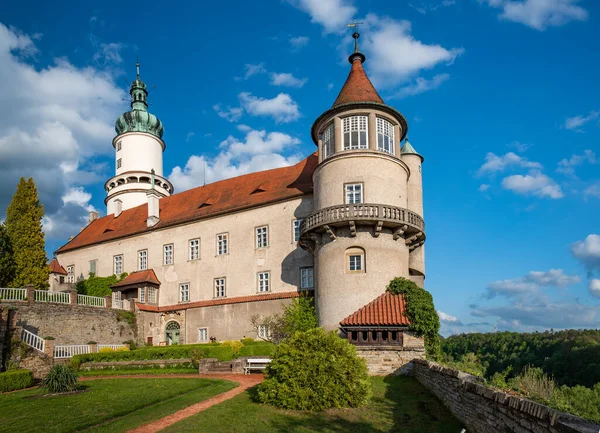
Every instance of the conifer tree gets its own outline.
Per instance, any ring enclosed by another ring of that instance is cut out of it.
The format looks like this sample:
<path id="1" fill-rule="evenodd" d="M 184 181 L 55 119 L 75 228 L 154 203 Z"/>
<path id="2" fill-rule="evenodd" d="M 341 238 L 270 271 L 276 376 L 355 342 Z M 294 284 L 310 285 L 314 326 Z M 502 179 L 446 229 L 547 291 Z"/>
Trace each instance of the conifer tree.
<path id="1" fill-rule="evenodd" d="M 5 224 L 3 222 L 0 226 L 0 287 L 5 288 L 10 286 L 14 278 L 14 272 L 15 268 L 12 247 Z"/>
<path id="2" fill-rule="evenodd" d="M 9 239 L 12 246 L 15 269 L 14 277 L 10 285 L 12 287 L 22 287 L 31 284 L 38 289 L 44 289 L 48 288 L 49 268 L 45 251 L 44 234 L 42 228 L 42 220 L 44 213 L 43 206 L 39 201 L 37 189 L 33 179 L 26 180 L 22 177 L 18 183 L 17 189 L 7 209 L 5 223 Z"/>

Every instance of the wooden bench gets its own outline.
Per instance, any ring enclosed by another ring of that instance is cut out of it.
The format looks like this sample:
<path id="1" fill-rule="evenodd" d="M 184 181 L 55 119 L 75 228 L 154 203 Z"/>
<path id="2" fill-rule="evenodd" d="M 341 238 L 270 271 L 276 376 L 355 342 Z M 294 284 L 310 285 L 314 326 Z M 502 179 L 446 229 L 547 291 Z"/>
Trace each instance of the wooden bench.
<path id="1" fill-rule="evenodd" d="M 244 368 L 244 374 L 249 374 L 253 370 L 264 370 L 271 361 L 271 359 L 267 358 L 251 358 L 249 359 L 248 359 L 245 367 Z"/>

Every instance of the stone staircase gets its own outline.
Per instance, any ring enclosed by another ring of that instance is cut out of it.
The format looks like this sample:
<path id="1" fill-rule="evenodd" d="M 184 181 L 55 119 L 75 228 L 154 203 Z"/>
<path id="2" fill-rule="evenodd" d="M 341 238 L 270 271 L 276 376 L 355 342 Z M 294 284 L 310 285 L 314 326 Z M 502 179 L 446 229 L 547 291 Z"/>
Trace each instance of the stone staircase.
<path id="1" fill-rule="evenodd" d="M 203 359 L 199 361 L 199 374 L 244 374 L 244 367 L 246 363 L 247 357 L 243 358 L 239 358 L 231 361 L 219 361 L 215 358 L 209 358 Z"/>

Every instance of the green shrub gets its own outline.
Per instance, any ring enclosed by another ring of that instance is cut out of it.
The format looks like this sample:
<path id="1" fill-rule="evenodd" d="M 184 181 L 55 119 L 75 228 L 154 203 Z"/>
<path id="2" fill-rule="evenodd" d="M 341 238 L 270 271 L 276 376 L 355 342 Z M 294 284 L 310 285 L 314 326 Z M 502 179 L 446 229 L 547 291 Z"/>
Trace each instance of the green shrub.
<path id="1" fill-rule="evenodd" d="M 587 419 L 596 423 L 600 423 L 600 383 L 597 383 L 592 389 L 581 386 L 569 387 L 564 385 L 556 389 L 550 400 L 550 405 L 558 409 Z"/>
<path id="2" fill-rule="evenodd" d="M 276 345 L 269 343 L 264 344 L 258 344 L 247 346 L 242 347 L 238 355 L 245 357 L 258 356 L 271 356 L 275 353 Z"/>
<path id="3" fill-rule="evenodd" d="M 365 362 L 357 356 L 356 348 L 340 337 L 333 331 L 326 334 L 320 327 L 308 331 L 296 333 L 277 346 L 272 361 L 266 371 L 266 379 L 259 385 L 257 397 L 260 402 L 286 409 L 319 411 L 332 408 L 359 407 L 368 402 L 372 392 Z"/>
<path id="4" fill-rule="evenodd" d="M 229 347 L 232 349 L 233 357 L 235 358 L 239 356 L 240 351 L 244 346 L 242 342 L 241 341 L 233 340 L 226 340 L 221 343 L 220 346 L 225 347 Z"/>
<path id="5" fill-rule="evenodd" d="M 0 392 L 5 392 L 22 389 L 33 386 L 34 380 L 32 372 L 28 370 L 12 370 L 0 374 Z"/>
<path id="6" fill-rule="evenodd" d="M 131 340 L 124 341 L 123 344 L 128 344 L 130 350 L 135 350 L 137 348 L 137 344 L 135 340 L 129 339 Z"/>
<path id="7" fill-rule="evenodd" d="M 78 378 L 71 368 L 65 365 L 55 364 L 51 369 L 48 375 L 43 380 L 43 385 L 51 394 L 69 392 L 74 391 L 78 389 Z"/>
<path id="8" fill-rule="evenodd" d="M 478 357 L 473 353 L 467 353 L 461 357 L 460 361 L 455 361 L 448 364 L 449 366 L 461 371 L 465 372 L 469 374 L 483 378 L 485 375 L 485 367 L 480 363 Z"/>
<path id="9" fill-rule="evenodd" d="M 244 345 L 250 345 L 256 343 L 256 341 L 252 338 L 242 338 L 241 341 Z"/>
<path id="10" fill-rule="evenodd" d="M 100 297 L 111 296 L 112 294 L 111 286 L 124 279 L 127 275 L 127 273 L 122 273 L 118 278 L 115 274 L 107 277 L 98 277 L 94 274 L 90 272 L 88 279 L 79 281 L 75 284 L 75 288 L 79 294 Z"/>

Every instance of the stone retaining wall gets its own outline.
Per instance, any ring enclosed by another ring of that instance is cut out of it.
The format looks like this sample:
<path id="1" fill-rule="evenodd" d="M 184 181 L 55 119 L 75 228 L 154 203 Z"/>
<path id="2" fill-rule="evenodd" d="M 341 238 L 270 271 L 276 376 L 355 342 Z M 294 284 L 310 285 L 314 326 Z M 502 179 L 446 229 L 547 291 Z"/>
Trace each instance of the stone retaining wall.
<path id="1" fill-rule="evenodd" d="M 528 433 L 600 433 L 600 426 L 592 424 L 580 418 L 559 412 L 544 405 L 485 386 L 480 378 L 424 360 L 416 359 L 414 363 L 413 373 L 414 377 L 443 402 L 459 420 L 465 424 L 469 433 L 497 433 L 501 432 Z"/>
<path id="2" fill-rule="evenodd" d="M 401 348 L 390 346 L 379 347 L 377 346 L 357 346 L 358 356 L 362 358 L 366 361 L 368 369 L 370 375 L 396 375 L 400 374 L 409 375 L 413 364 L 410 362 L 415 359 L 425 359 L 425 350 L 423 347 L 409 348 Z"/>
<path id="3" fill-rule="evenodd" d="M 110 369 L 145 368 L 169 368 L 184 364 L 192 364 L 192 358 L 185 358 L 183 359 L 170 359 L 148 360 L 117 361 L 107 362 L 87 362 L 81 364 L 80 369 L 85 371 L 94 370 Z"/>

